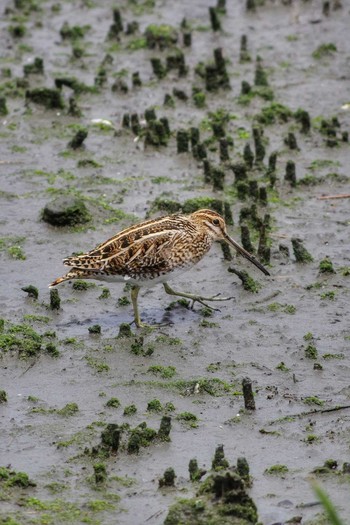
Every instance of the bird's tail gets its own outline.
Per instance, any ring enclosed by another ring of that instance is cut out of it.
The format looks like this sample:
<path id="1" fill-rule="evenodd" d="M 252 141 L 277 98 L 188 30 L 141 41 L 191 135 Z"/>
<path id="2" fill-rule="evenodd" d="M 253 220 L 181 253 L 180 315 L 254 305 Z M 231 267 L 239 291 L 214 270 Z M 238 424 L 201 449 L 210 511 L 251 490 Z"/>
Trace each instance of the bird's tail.
<path id="1" fill-rule="evenodd" d="M 73 268 L 73 269 L 63 276 L 58 278 L 55 280 L 50 284 L 49 283 L 49 288 L 52 288 L 56 286 L 65 281 L 82 278 L 86 279 L 87 278 L 92 277 L 92 275 L 90 275 L 85 271 Z"/>

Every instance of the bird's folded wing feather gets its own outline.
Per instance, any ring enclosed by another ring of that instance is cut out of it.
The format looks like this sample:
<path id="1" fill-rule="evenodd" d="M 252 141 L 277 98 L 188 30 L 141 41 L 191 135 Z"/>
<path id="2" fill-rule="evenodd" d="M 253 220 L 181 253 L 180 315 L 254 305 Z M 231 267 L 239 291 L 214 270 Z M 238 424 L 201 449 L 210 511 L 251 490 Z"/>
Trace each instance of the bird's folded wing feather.
<path id="1" fill-rule="evenodd" d="M 172 250 L 176 252 L 178 244 L 182 236 L 178 230 L 164 230 L 143 235 L 140 239 L 129 242 L 124 238 L 119 239 L 116 237 L 113 243 L 108 241 L 108 250 L 104 250 L 105 244 L 100 245 L 98 249 L 83 255 L 68 257 L 63 261 L 66 265 L 77 268 L 105 271 L 109 270 L 114 273 L 121 271 L 125 273 L 133 271 L 138 271 L 140 267 L 147 267 L 149 270 L 163 266 L 170 257 Z"/>

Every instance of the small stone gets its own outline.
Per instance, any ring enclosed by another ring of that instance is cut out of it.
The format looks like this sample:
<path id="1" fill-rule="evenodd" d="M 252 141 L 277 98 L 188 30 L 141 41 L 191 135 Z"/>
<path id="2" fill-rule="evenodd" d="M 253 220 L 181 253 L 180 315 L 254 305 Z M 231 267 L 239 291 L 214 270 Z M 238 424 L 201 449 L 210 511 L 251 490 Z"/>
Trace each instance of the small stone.
<path id="1" fill-rule="evenodd" d="M 54 226 L 74 226 L 78 224 L 83 224 L 89 222 L 92 218 L 83 200 L 78 198 L 62 196 L 55 199 L 46 205 L 42 213 L 42 220 Z"/>

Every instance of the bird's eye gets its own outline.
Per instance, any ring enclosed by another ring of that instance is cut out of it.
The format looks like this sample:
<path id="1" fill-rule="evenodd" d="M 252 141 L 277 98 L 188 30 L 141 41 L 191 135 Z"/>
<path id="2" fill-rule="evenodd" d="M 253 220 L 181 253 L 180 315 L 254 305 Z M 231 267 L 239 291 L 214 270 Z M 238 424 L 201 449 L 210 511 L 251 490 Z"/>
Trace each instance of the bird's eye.
<path id="1" fill-rule="evenodd" d="M 212 224 L 216 226 L 218 226 L 220 223 L 219 219 L 213 219 Z"/>

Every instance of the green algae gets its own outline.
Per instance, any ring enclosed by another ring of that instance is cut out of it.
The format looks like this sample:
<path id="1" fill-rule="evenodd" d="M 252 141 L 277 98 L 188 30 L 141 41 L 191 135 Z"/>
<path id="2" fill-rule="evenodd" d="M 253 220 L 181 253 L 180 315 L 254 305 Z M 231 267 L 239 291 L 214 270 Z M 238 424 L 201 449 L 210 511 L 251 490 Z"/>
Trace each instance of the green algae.
<path id="1" fill-rule="evenodd" d="M 78 279 L 74 281 L 72 285 L 72 289 L 76 291 L 86 291 L 87 289 L 96 287 L 96 285 L 97 284 Z"/>
<path id="2" fill-rule="evenodd" d="M 335 274 L 336 272 L 334 269 L 333 264 L 329 257 L 325 257 L 327 258 L 322 259 L 319 264 L 319 272 L 322 274 Z"/>
<path id="3" fill-rule="evenodd" d="M 176 368 L 173 366 L 172 366 L 153 365 L 149 367 L 147 371 L 159 376 L 164 379 L 171 378 L 176 374 Z"/>
<path id="4" fill-rule="evenodd" d="M 276 367 L 276 369 L 281 371 L 284 372 L 288 372 L 290 369 L 286 366 L 284 362 L 283 361 L 279 363 Z"/>
<path id="5" fill-rule="evenodd" d="M 321 301 L 322 300 L 329 300 L 334 301 L 336 297 L 336 292 L 334 291 L 327 291 L 320 294 Z"/>
<path id="6" fill-rule="evenodd" d="M 118 398 L 112 397 L 107 401 L 105 406 L 108 407 L 115 408 L 119 408 L 120 406 L 120 402 Z"/>
<path id="7" fill-rule="evenodd" d="M 4 390 L 0 390 L 0 404 L 6 403 L 8 399 L 7 396 L 7 392 Z"/>
<path id="8" fill-rule="evenodd" d="M 52 525 L 55 523 L 86 523 L 92 525 L 98 525 L 102 522 L 93 518 L 90 513 L 94 510 L 88 508 L 88 502 L 81 507 L 77 504 L 63 499 L 45 500 L 41 500 L 35 497 L 33 497 L 24 499 L 23 504 L 26 509 L 33 511 L 38 515 L 38 523 L 48 525 Z"/>
<path id="9" fill-rule="evenodd" d="M 141 385 L 173 391 L 179 391 L 182 393 L 187 395 L 196 391 L 196 393 L 207 394 L 215 397 L 219 397 L 227 395 L 235 391 L 236 387 L 235 385 L 224 381 L 219 378 L 208 378 L 200 377 L 193 379 L 182 379 L 166 381 L 133 381 L 131 384 L 135 387 Z M 127 386 L 131 383 L 124 383 L 124 386 Z"/>
<path id="10" fill-rule="evenodd" d="M 198 417 L 194 414 L 190 412 L 182 412 L 176 416 L 176 419 L 181 422 L 192 428 L 197 428 L 198 426 Z"/>
<path id="11" fill-rule="evenodd" d="M 133 415 L 137 412 L 137 408 L 135 404 L 132 404 L 125 407 L 123 413 L 124 416 L 129 416 Z"/>
<path id="12" fill-rule="evenodd" d="M 271 312 L 281 312 L 286 313 L 292 315 L 296 313 L 296 306 L 287 304 L 283 304 L 276 302 L 268 304 L 267 306 L 267 310 Z"/>
<path id="13" fill-rule="evenodd" d="M 165 24 L 159 24 L 161 25 L 154 24 L 150 24 L 146 29 L 144 34 L 147 44 L 147 46 L 151 49 L 158 47 L 161 49 L 168 47 L 172 47 L 177 42 L 178 38 L 178 34 L 176 29 L 169 25 Z"/>
<path id="14" fill-rule="evenodd" d="M 309 359 L 313 359 L 316 360 L 318 356 L 318 352 L 316 347 L 313 343 L 309 343 L 305 349 L 305 357 Z"/>
<path id="15" fill-rule="evenodd" d="M 319 60 L 325 57 L 332 57 L 337 51 L 337 46 L 333 43 L 327 43 L 319 45 L 313 52 L 311 56 L 315 59 Z"/>
<path id="16" fill-rule="evenodd" d="M 303 398 L 303 402 L 308 405 L 313 405 L 322 406 L 326 403 L 324 402 L 326 401 L 322 400 L 316 396 L 311 396 Z"/>
<path id="17" fill-rule="evenodd" d="M 28 475 L 24 472 L 17 472 L 8 467 L 0 467 L 0 485 L 2 485 L 6 488 L 13 487 L 19 487 L 24 488 L 35 487 L 36 483 L 30 479 Z"/>
<path id="18" fill-rule="evenodd" d="M 91 357 L 92 356 L 86 356 L 85 358 L 88 365 L 92 368 L 98 373 L 108 372 L 110 369 L 109 365 L 106 364 L 103 360 Z"/>
<path id="19" fill-rule="evenodd" d="M 163 409 L 163 407 L 161 403 L 158 399 L 153 399 L 147 403 L 147 411 L 154 412 L 161 412 Z"/>
<path id="20" fill-rule="evenodd" d="M 276 102 L 272 102 L 269 106 L 265 106 L 261 111 L 255 118 L 260 124 L 265 125 L 269 125 L 273 124 L 277 122 L 282 122 L 280 123 L 288 122 L 292 118 L 293 114 L 292 110 L 286 106 Z"/>
<path id="21" fill-rule="evenodd" d="M 212 473 L 200 484 L 195 497 L 191 499 L 180 499 L 170 507 L 163 525 L 181 525 L 185 523 L 193 525 L 246 525 L 250 524 L 255 525 L 258 521 L 257 509 L 255 504 L 251 498 L 247 494 L 244 481 L 235 468 L 225 468 L 217 472 Z"/>
<path id="22" fill-rule="evenodd" d="M 272 466 L 264 470 L 266 474 L 275 475 L 281 475 L 285 474 L 290 471 L 289 470 L 287 466 L 282 464 L 275 464 L 277 465 L 272 465 Z"/>
<path id="23" fill-rule="evenodd" d="M 11 351 L 16 351 L 20 357 L 24 359 L 38 355 L 43 349 L 43 344 L 44 340 L 42 335 L 38 334 L 32 327 L 26 324 L 18 325 L 7 323 L 4 325 L 4 329 L 0 335 L 0 350 L 5 353 Z"/>

